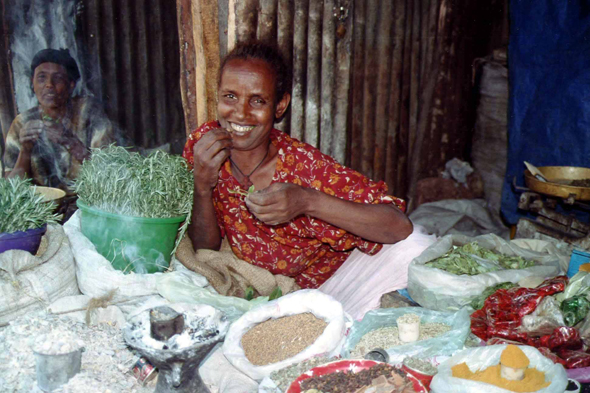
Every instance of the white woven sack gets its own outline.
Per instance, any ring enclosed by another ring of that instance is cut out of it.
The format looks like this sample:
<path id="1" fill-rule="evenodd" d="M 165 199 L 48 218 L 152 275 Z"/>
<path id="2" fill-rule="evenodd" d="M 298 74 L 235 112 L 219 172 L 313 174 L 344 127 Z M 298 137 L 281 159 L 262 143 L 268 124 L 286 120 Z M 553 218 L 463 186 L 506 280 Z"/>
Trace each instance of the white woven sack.
<path id="1" fill-rule="evenodd" d="M 486 383 L 453 377 L 452 374 L 452 367 L 458 364 L 465 362 L 472 372 L 479 371 L 498 364 L 503 350 L 508 346 L 506 345 L 494 345 L 478 348 L 468 349 L 458 353 L 451 358 L 439 365 L 438 370 L 431 383 L 430 388 L 432 393 L 510 393 L 510 391 Z M 545 373 L 545 380 L 552 382 L 549 386 L 534 393 L 563 393 L 568 383 L 566 372 L 562 365 L 554 363 L 543 355 L 535 348 L 528 346 L 519 346 L 530 360 L 530 366 L 540 371 Z"/>
<path id="2" fill-rule="evenodd" d="M 330 296 L 316 290 L 310 289 L 298 291 L 257 307 L 247 312 L 230 326 L 223 345 L 223 352 L 225 356 L 237 369 L 253 379 L 259 381 L 268 376 L 273 372 L 317 355 L 323 354 L 331 357 L 339 354 L 345 340 L 345 333 L 352 324 L 352 318 L 344 312 L 341 304 Z M 242 336 L 256 325 L 269 319 L 274 319 L 308 312 L 312 313 L 317 317 L 322 319 L 328 324 L 323 332 L 314 343 L 298 354 L 282 361 L 263 366 L 252 365 L 246 357 L 241 342 Z"/>
<path id="3" fill-rule="evenodd" d="M 465 306 L 469 305 L 472 299 L 479 295 L 488 287 L 504 282 L 511 282 L 516 283 L 527 276 L 553 277 L 563 272 L 561 268 L 559 256 L 534 251 L 520 247 L 513 242 L 505 240 L 493 234 L 488 234 L 472 238 L 461 235 L 447 235 L 431 246 L 411 262 L 408 272 L 408 291 L 411 297 L 424 308 L 440 311 L 456 311 Z M 538 265 L 524 269 L 513 269 L 503 270 L 470 276 L 466 275 L 457 275 L 435 268 L 424 265 L 451 250 L 452 245 L 460 246 L 476 240 L 480 246 L 495 252 L 513 256 L 517 255 L 527 259 L 536 261 Z"/>
<path id="4" fill-rule="evenodd" d="M 45 307 L 57 299 L 66 296 L 79 294 L 76 278 L 75 264 L 68 240 L 61 226 L 49 224 L 43 242 L 47 244 L 47 248 L 39 257 L 22 250 L 10 250 L 0 253 L 0 311 L 0 326 L 9 322 L 20 316 Z"/>
<path id="5" fill-rule="evenodd" d="M 85 295 L 95 298 L 101 297 L 116 289 L 113 301 L 118 301 L 141 296 L 159 295 L 157 288 L 157 280 L 165 273 L 141 274 L 127 274 L 113 268 L 110 262 L 98 252 L 92 242 L 81 232 L 80 223 L 80 211 L 78 210 L 64 225 L 64 230 L 70 241 L 74 257 L 76 261 L 76 273 L 80 290 Z M 198 286 L 205 286 L 208 282 L 203 276 L 189 271 L 173 257 L 170 265 L 176 271 L 165 274 L 187 274 Z"/>

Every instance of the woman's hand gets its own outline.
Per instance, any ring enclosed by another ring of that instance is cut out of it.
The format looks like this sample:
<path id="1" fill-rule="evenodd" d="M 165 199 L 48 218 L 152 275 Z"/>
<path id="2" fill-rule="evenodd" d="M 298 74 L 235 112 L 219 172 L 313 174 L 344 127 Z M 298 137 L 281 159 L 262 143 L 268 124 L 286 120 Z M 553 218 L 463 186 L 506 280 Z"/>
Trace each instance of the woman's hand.
<path id="1" fill-rule="evenodd" d="M 44 123 L 40 120 L 30 120 L 26 122 L 20 134 L 19 138 L 22 148 L 28 152 L 31 151 L 35 143 L 39 138 L 44 128 Z"/>
<path id="2" fill-rule="evenodd" d="M 208 193 L 216 186 L 220 167 L 230 155 L 230 151 L 233 146 L 231 134 L 226 129 L 215 129 L 205 134 L 193 147 L 195 191 L 197 193 Z"/>
<path id="3" fill-rule="evenodd" d="M 251 213 L 259 220 L 268 225 L 275 225 L 287 222 L 300 215 L 306 213 L 308 201 L 306 188 L 290 183 L 273 183 L 267 188 L 248 195 L 245 200 L 247 206 Z"/>

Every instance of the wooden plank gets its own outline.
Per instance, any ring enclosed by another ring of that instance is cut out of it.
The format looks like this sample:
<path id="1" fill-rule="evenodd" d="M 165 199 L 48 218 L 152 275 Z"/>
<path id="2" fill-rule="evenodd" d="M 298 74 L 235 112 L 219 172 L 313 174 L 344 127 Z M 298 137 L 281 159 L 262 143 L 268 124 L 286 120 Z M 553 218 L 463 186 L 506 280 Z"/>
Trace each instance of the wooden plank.
<path id="1" fill-rule="evenodd" d="M 205 79 L 206 99 L 207 107 L 206 116 L 203 122 L 217 118 L 217 91 L 220 62 L 219 51 L 219 38 L 218 9 L 217 0 L 201 0 L 201 13 L 200 20 L 202 24 L 203 49 L 206 64 Z"/>
<path id="2" fill-rule="evenodd" d="M 105 0 L 100 2 L 101 8 L 99 12 L 101 24 L 99 27 L 100 31 L 100 38 L 98 41 L 98 49 L 101 54 L 101 67 L 103 75 L 103 82 L 102 86 L 104 103 L 108 108 L 109 112 L 113 118 L 118 118 L 120 110 L 118 100 L 118 92 L 117 85 L 112 83 L 106 83 L 110 80 L 116 80 L 116 52 L 110 49 L 110 45 L 115 39 L 116 35 L 114 25 L 113 4 L 113 0 Z M 128 135 L 134 135 L 134 130 L 132 126 L 127 131 Z"/>
<path id="3" fill-rule="evenodd" d="M 305 107 L 305 142 L 319 148 L 320 116 L 320 112 L 321 104 L 320 100 L 321 70 L 321 25 L 322 3 L 319 1 L 312 1 L 309 3 L 307 49 L 307 85 Z"/>
<path id="4" fill-rule="evenodd" d="M 385 178 L 391 193 L 395 195 L 405 196 L 402 192 L 402 188 L 405 183 L 407 172 L 398 168 L 398 157 L 400 146 L 398 142 L 398 138 L 400 126 L 400 118 L 402 106 L 401 93 L 402 78 L 404 39 L 404 33 L 406 13 L 405 0 L 395 2 L 393 21 L 394 21 L 393 36 L 393 44 L 391 74 L 391 95 L 389 105 L 389 111 L 386 162 Z"/>
<path id="5" fill-rule="evenodd" d="M 373 165 L 373 180 L 385 180 L 386 159 L 388 118 L 389 112 L 388 107 L 391 94 L 390 78 L 391 74 L 392 38 L 392 21 L 394 17 L 391 1 L 382 1 L 379 10 L 379 18 L 377 24 L 376 54 L 378 59 L 377 72 L 376 92 L 375 127 L 374 131 L 375 135 Z"/>
<path id="6" fill-rule="evenodd" d="M 8 49 L 10 47 L 9 32 L 7 21 L 5 0 L 1 0 L 0 15 L 0 21 L 2 21 L 2 35 L 0 38 L 0 75 L 3 88 L 0 88 L 0 139 L 1 137 L 0 146 L 3 150 L 4 139 L 16 114 L 14 90 L 10 53 Z"/>
<path id="7" fill-rule="evenodd" d="M 259 0 L 259 5 L 257 29 L 257 39 L 268 42 L 273 42 L 276 40 L 277 34 L 276 28 L 277 10 L 278 5 L 276 0 Z"/>
<path id="8" fill-rule="evenodd" d="M 291 113 L 290 132 L 293 137 L 300 140 L 304 140 L 305 120 L 305 107 L 306 87 L 307 65 L 307 33 L 308 29 L 307 18 L 309 4 L 309 0 L 296 0 L 294 6 L 293 31 L 293 82 L 291 102 Z"/>
<path id="9" fill-rule="evenodd" d="M 348 164 L 347 159 L 347 148 L 349 144 L 348 137 L 350 97 L 352 49 L 353 23 L 354 3 L 350 1 L 348 10 L 344 10 L 347 16 L 344 21 L 339 21 L 339 26 L 337 29 L 336 63 L 337 67 L 335 95 L 334 124 L 332 144 L 332 153 L 334 158 L 341 163 Z M 337 33 L 343 31 L 341 27 L 344 27 L 344 35 Z"/>
<path id="10" fill-rule="evenodd" d="M 293 51 L 294 29 L 293 23 L 294 15 L 294 4 L 293 0 L 278 0 L 277 17 L 277 44 L 287 64 L 292 70 L 294 69 L 293 58 Z M 291 115 L 292 109 L 289 108 L 279 123 L 275 124 L 277 128 L 289 134 L 290 134 L 291 122 Z"/>
<path id="11" fill-rule="evenodd" d="M 180 57 L 180 83 L 182 103 L 185 119 L 185 127 L 186 135 L 190 135 L 191 132 L 198 127 L 196 109 L 196 79 L 195 81 L 196 66 L 192 24 L 192 19 L 191 0 L 177 0 L 177 20 L 179 35 Z"/>
<path id="12" fill-rule="evenodd" d="M 195 55 L 196 67 L 195 71 L 196 95 L 197 96 L 196 101 L 197 123 L 201 124 L 207 121 L 207 68 L 203 38 L 203 26 L 201 18 L 201 4 L 203 0 L 193 0 L 191 3 L 192 18 L 193 24 L 193 39 L 195 51 Z"/>
<path id="13" fill-rule="evenodd" d="M 240 0 L 236 2 L 236 15 L 235 19 L 236 23 L 236 30 L 237 42 L 243 42 L 250 41 L 256 38 L 256 28 L 258 21 L 258 7 L 259 5 L 258 0 Z"/>
<path id="14" fill-rule="evenodd" d="M 323 13 L 321 33 L 322 37 L 321 58 L 321 91 L 320 95 L 321 99 L 320 112 L 320 150 L 326 154 L 332 155 L 332 140 L 334 128 L 333 123 L 334 89 L 335 47 L 335 38 L 334 7 L 335 5 L 334 0 L 324 0 L 323 5 Z"/>
<path id="15" fill-rule="evenodd" d="M 229 0 L 218 0 L 218 14 L 219 44 L 219 56 L 221 60 L 228 52 L 228 46 L 229 24 Z M 234 27 L 235 30 L 235 24 Z"/>
<path id="16" fill-rule="evenodd" d="M 365 68 L 364 56 L 365 50 L 365 29 L 366 23 L 365 19 L 366 11 L 366 2 L 363 0 L 355 0 L 354 5 L 354 12 L 351 16 L 354 28 L 353 33 L 352 79 L 351 98 L 351 113 L 350 148 L 350 166 L 356 170 L 361 170 L 362 155 L 361 146 L 362 148 L 363 112 L 364 89 L 363 87 Z"/>
<path id="17" fill-rule="evenodd" d="M 374 52 L 376 44 L 376 34 L 377 16 L 379 11 L 378 2 L 369 2 L 366 9 L 365 42 L 365 47 L 364 60 L 365 64 L 364 81 L 363 87 L 364 91 L 363 98 L 363 115 L 361 172 L 367 176 L 373 177 L 373 170 L 375 147 L 375 109 L 376 103 L 377 73 L 374 71 L 378 69 L 377 58 Z"/>

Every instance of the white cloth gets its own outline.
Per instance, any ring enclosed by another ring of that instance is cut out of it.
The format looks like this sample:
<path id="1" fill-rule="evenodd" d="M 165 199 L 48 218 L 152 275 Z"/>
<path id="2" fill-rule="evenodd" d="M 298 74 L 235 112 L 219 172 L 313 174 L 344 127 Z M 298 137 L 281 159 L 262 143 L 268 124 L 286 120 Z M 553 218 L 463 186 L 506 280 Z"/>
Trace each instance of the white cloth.
<path id="1" fill-rule="evenodd" d="M 428 247 L 436 241 L 436 236 L 427 234 L 421 226 L 414 225 L 414 231 L 408 238 L 395 244 L 389 245 L 385 244 L 380 252 L 372 256 L 365 254 L 355 249 L 345 262 L 318 290 L 330 295 L 342 303 L 344 310 L 356 320 L 361 320 L 366 312 L 379 307 L 381 296 L 386 293 L 407 287 L 408 275 L 408 266 L 413 259 L 418 256 Z"/>

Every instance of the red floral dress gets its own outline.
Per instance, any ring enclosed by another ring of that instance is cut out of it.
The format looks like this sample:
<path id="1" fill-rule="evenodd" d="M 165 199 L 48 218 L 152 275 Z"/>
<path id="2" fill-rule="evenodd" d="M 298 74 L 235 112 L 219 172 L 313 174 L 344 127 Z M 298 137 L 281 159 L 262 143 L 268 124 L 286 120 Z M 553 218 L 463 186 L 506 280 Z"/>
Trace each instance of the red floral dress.
<path id="1" fill-rule="evenodd" d="M 233 176 L 229 159 L 220 167 L 218 183 L 213 192 L 214 205 L 222 236 L 227 237 L 233 251 L 237 257 L 254 265 L 262 267 L 273 273 L 293 277 L 302 288 L 317 288 L 331 276 L 345 261 L 353 249 L 357 248 L 371 256 L 381 250 L 382 244 L 368 241 L 323 221 L 309 216 L 300 216 L 285 224 L 269 226 L 256 219 L 248 210 L 242 196 L 228 192 L 242 187 Z M 318 190 L 345 200 L 369 204 L 392 203 L 405 212 L 405 201 L 385 194 L 388 188 L 384 182 L 375 182 L 355 171 L 343 166 L 311 145 L 299 141 L 274 128 L 270 135 L 271 141 L 277 149 L 278 157 L 273 182 L 291 183 Z M 188 137 L 183 156 L 192 168 L 194 163 L 193 146 L 206 132 L 219 127 L 219 122 L 213 121 L 203 125 Z"/>

